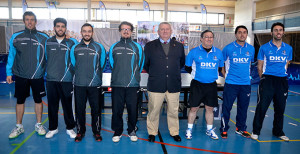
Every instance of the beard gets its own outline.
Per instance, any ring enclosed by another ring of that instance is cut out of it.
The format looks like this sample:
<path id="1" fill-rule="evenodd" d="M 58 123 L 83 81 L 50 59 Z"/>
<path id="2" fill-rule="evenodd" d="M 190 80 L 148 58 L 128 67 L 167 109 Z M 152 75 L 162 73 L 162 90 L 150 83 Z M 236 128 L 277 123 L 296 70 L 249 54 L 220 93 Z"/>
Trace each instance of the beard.
<path id="1" fill-rule="evenodd" d="M 63 34 L 59 35 L 59 34 L 55 29 L 55 34 L 59 37 L 61 37 L 65 36 L 66 33 L 64 32 Z"/>
<path id="2" fill-rule="evenodd" d="M 91 41 L 92 37 L 90 37 L 86 39 L 85 38 L 84 36 L 83 39 L 86 43 L 87 42 Z"/>

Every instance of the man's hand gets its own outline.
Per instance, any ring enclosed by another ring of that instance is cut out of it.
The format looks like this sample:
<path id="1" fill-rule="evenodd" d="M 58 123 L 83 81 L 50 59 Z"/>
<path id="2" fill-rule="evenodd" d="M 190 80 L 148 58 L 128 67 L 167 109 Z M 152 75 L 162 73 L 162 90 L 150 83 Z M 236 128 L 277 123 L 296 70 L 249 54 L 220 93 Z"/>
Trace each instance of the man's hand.
<path id="1" fill-rule="evenodd" d="M 8 84 L 11 84 L 13 82 L 12 77 L 13 76 L 7 76 L 6 80 Z"/>

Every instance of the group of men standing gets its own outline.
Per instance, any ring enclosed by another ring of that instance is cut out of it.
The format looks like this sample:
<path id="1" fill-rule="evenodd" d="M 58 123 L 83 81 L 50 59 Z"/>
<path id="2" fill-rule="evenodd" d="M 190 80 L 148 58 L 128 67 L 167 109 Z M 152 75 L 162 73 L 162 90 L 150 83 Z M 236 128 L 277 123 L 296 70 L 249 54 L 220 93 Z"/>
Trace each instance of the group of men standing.
<path id="1" fill-rule="evenodd" d="M 147 87 L 149 97 L 147 121 L 147 128 L 150 142 L 154 142 L 158 132 L 160 112 L 164 99 L 167 103 L 167 118 L 170 135 L 176 141 L 180 142 L 178 110 L 179 106 L 179 98 L 181 87 L 181 70 L 184 66 L 186 71 L 191 74 L 192 78 L 190 89 L 189 103 L 191 108 L 188 115 L 188 128 L 186 132 L 186 138 L 191 140 L 193 126 L 200 103 L 204 103 L 206 111 L 205 116 L 207 127 L 206 134 L 213 139 L 219 139 L 213 128 L 213 108 L 218 106 L 217 89 L 216 81 L 220 70 L 226 79 L 223 93 L 224 99 L 222 110 L 221 133 L 221 138 L 227 138 L 228 124 L 233 103 L 237 97 L 236 133 L 248 138 L 250 135 L 246 130 L 247 111 L 251 94 L 250 71 L 251 64 L 254 60 L 255 48 L 246 42 L 248 31 L 245 26 L 238 26 L 235 31 L 236 40 L 225 47 L 222 51 L 213 46 L 214 35 L 212 31 L 206 29 L 201 35 L 201 45 L 191 50 L 185 58 L 183 45 L 171 38 L 172 30 L 171 26 L 167 21 L 159 24 L 158 32 L 159 38 L 146 44 L 144 51 L 140 45 L 131 39 L 134 28 L 130 22 L 122 22 L 119 26 L 120 40 L 112 45 L 107 56 L 103 45 L 93 40 L 93 26 L 87 23 L 81 27 L 82 40 L 79 42 L 66 36 L 67 22 L 64 18 L 55 18 L 54 23 L 55 36 L 50 38 L 45 34 L 36 30 L 36 16 L 31 12 L 24 12 L 23 21 L 25 25 L 25 30 L 13 34 L 11 39 L 7 67 L 7 83 L 13 83 L 12 76 L 15 75 L 15 95 L 17 99 L 16 110 L 16 126 L 10 134 L 8 138 L 15 138 L 24 132 L 22 122 L 24 111 L 24 104 L 26 99 L 30 94 L 30 86 L 34 97 L 37 121 L 35 128 L 39 135 L 43 135 L 47 138 L 52 138 L 58 131 L 58 113 L 59 101 L 61 101 L 66 125 L 66 133 L 77 142 L 81 141 L 85 135 L 86 129 L 86 104 L 88 100 L 91 107 L 92 125 L 92 131 L 96 141 L 101 141 L 101 110 L 100 99 L 102 80 L 102 73 L 108 58 L 112 72 L 111 79 L 112 95 L 112 117 L 111 126 L 114 132 L 112 142 L 119 142 L 123 132 L 123 112 L 126 103 L 128 115 L 128 135 L 131 141 L 137 141 L 136 129 L 137 117 L 137 97 L 140 85 L 141 72 L 144 68 L 149 75 Z M 287 63 L 292 59 L 292 48 L 281 41 L 284 33 L 284 25 L 276 22 L 271 28 L 273 39 L 261 47 L 258 56 L 258 69 L 261 80 L 258 92 L 258 103 L 254 119 L 252 138 L 257 140 L 268 107 L 273 99 L 275 111 L 273 131 L 274 135 L 286 141 L 290 140 L 283 134 L 283 115 L 287 97 L 288 84 L 286 78 Z M 47 71 L 46 78 L 46 87 L 48 103 L 49 130 L 47 134 L 45 128 L 41 123 L 43 108 L 42 99 L 46 94 L 44 86 L 44 78 L 45 70 Z M 75 121 L 73 115 L 72 104 L 73 88 L 75 100 Z M 77 128 L 77 133 L 72 129 Z"/>

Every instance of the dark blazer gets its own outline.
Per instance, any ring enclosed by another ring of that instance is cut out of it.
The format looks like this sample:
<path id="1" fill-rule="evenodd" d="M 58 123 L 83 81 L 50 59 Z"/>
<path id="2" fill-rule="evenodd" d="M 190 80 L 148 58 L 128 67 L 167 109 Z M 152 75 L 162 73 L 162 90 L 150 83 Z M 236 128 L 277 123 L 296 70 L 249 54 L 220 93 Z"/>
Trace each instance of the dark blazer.
<path id="1" fill-rule="evenodd" d="M 185 59 L 184 48 L 182 44 L 176 41 L 171 39 L 170 44 L 169 52 L 167 57 L 163 49 L 163 48 L 159 39 L 157 39 L 147 43 L 144 48 L 145 55 L 145 59 L 144 68 L 148 73 L 149 75 L 147 87 L 147 90 L 153 92 L 158 92 L 163 93 L 167 91 L 172 93 L 176 92 L 180 92 L 181 88 L 181 69 L 185 63 Z"/>

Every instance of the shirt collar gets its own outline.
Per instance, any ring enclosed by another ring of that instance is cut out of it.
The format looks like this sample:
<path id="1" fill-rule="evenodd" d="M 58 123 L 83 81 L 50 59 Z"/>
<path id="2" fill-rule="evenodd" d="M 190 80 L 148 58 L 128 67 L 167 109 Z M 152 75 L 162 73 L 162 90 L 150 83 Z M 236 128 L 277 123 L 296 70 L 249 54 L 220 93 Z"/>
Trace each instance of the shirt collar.
<path id="1" fill-rule="evenodd" d="M 249 43 L 245 42 L 244 46 L 242 46 L 235 41 L 234 40 L 234 45 L 237 47 L 241 47 L 239 48 L 243 47 L 247 47 L 247 44 Z"/>
<path id="2" fill-rule="evenodd" d="M 164 43 L 165 41 L 160 38 L 159 39 L 161 43 Z M 171 38 L 170 38 L 165 42 L 169 43 L 171 39 Z"/>
<path id="3" fill-rule="evenodd" d="M 273 40 L 270 40 L 269 43 L 272 48 L 274 46 L 277 47 L 273 42 Z M 285 45 L 283 41 L 282 40 L 281 47 L 284 47 Z"/>
<path id="4" fill-rule="evenodd" d="M 202 50 L 206 52 L 206 51 L 202 45 L 202 43 L 199 47 L 201 51 Z M 211 51 L 210 51 L 207 53 L 214 52 L 215 52 L 215 48 L 216 47 L 212 46 Z"/>

